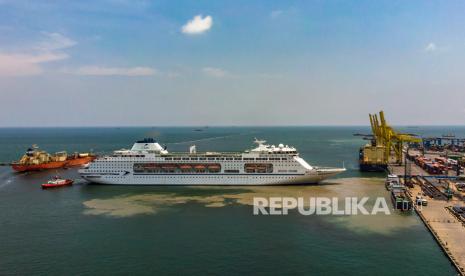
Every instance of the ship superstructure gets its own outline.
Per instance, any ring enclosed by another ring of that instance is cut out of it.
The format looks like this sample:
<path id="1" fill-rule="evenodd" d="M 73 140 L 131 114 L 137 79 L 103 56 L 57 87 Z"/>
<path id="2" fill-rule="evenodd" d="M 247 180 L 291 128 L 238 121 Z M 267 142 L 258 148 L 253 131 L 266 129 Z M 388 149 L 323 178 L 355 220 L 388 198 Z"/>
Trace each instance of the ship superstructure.
<path id="1" fill-rule="evenodd" d="M 130 150 L 117 150 L 111 155 L 99 157 L 79 172 L 83 178 L 95 183 L 108 184 L 147 185 L 268 185 L 291 184 L 306 184 L 317 183 L 327 178 L 343 172 L 346 168 L 328 168 L 311 166 L 303 159 L 299 155 L 296 148 L 281 144 L 277 146 L 265 144 L 265 140 L 256 140 L 257 147 L 243 152 L 197 152 L 196 147 L 191 145 L 189 152 L 181 153 L 171 153 L 150 137 L 136 142 Z"/>

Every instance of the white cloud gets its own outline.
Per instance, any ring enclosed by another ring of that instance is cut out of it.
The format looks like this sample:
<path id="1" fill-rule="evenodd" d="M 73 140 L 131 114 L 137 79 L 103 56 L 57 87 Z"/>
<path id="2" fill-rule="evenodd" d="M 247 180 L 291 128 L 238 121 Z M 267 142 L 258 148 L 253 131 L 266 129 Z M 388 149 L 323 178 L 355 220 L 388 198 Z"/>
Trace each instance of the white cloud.
<path id="1" fill-rule="evenodd" d="M 33 48 L 23 53 L 0 53 L 0 76 L 24 76 L 37 75 L 43 72 L 42 64 L 66 59 L 69 58 L 69 55 L 58 50 L 60 50 L 74 46 L 76 42 L 58 33 L 43 33 L 44 39 Z"/>
<path id="2" fill-rule="evenodd" d="M 220 68 L 210 67 L 204 67 L 203 69 L 202 67 L 202 72 L 206 75 L 212 77 L 221 78 L 233 76 L 228 72 Z"/>
<path id="3" fill-rule="evenodd" d="M 61 54 L 47 53 L 35 55 L 17 54 L 0 54 L 0 76 L 21 76 L 36 75 L 42 73 L 42 69 L 40 65 L 42 63 L 55 61 L 65 59 L 68 57 L 66 54 Z"/>
<path id="4" fill-rule="evenodd" d="M 437 50 L 437 47 L 435 43 L 431 42 L 423 49 L 427 52 L 432 52 Z"/>
<path id="5" fill-rule="evenodd" d="M 275 74 L 265 73 L 261 73 L 257 75 L 258 77 L 266 79 L 280 79 L 284 77 L 282 74 Z"/>
<path id="6" fill-rule="evenodd" d="M 183 26 L 182 27 L 182 33 L 189 34 L 199 34 L 203 33 L 207 31 L 211 28 L 213 24 L 213 20 L 211 16 L 206 16 L 202 18 L 202 15 L 196 15 L 193 19 L 189 21 Z"/>
<path id="7" fill-rule="evenodd" d="M 284 75 L 280 74 L 268 73 L 248 74 L 239 74 L 232 72 L 226 70 L 221 68 L 215 67 L 203 67 L 201 70 L 204 75 L 209 77 L 218 78 L 232 78 L 236 79 L 243 78 L 251 78 L 272 79 L 279 79 L 284 78 Z"/>
<path id="8" fill-rule="evenodd" d="M 157 74 L 157 70 L 153 68 L 149 67 L 112 67 L 90 66 L 84 66 L 72 71 L 67 71 L 65 72 L 78 75 L 95 76 L 128 76 L 132 77 L 139 76 L 152 76 Z"/>
<path id="9" fill-rule="evenodd" d="M 270 17 L 273 18 L 273 19 L 278 17 L 283 14 L 283 11 L 281 10 L 275 10 L 270 13 Z"/>
<path id="10" fill-rule="evenodd" d="M 167 78 L 171 79 L 176 78 L 181 76 L 181 73 L 173 71 L 171 71 L 169 72 L 163 73 L 162 75 Z"/>
<path id="11" fill-rule="evenodd" d="M 69 48 L 77 44 L 75 41 L 61 34 L 57 33 L 51 33 L 43 32 L 44 39 L 40 42 L 38 43 L 37 48 L 42 51 L 51 51 L 64 49 Z"/>

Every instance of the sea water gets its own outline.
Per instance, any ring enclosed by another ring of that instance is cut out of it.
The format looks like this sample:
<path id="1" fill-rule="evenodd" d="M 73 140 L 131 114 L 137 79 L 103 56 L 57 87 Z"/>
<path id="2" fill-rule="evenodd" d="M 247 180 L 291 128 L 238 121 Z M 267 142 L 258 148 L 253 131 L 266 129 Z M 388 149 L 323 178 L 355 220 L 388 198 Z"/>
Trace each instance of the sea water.
<path id="1" fill-rule="evenodd" d="M 176 187 L 92 185 L 80 179 L 75 169 L 17 174 L 8 167 L 0 167 L 0 274 L 86 275 L 97 274 L 237 274 L 242 273 L 276 275 L 288 274 L 323 275 L 342 273 L 349 275 L 385 275 L 389 274 L 452 275 L 457 273 L 415 213 L 402 213 L 392 210 L 391 215 L 381 214 L 373 216 L 304 216 L 291 210 L 288 215 L 274 216 L 253 215 L 253 197 L 343 197 L 352 196 L 385 197 L 390 206 L 389 193 L 384 189 L 383 173 L 360 173 L 357 166 L 358 148 L 366 142 L 352 135 L 359 132 L 369 133 L 369 128 L 363 127 L 144 127 L 123 128 L 0 128 L 0 161 L 6 162 L 18 159 L 32 143 L 49 152 L 62 151 L 91 151 L 101 154 L 117 149 L 130 147 L 135 140 L 152 136 L 171 151 L 188 151 L 189 146 L 196 144 L 198 151 L 240 151 L 253 147 L 253 138 L 266 139 L 271 144 L 283 143 L 297 147 L 302 157 L 312 165 L 346 167 L 346 172 L 319 185 L 262 187 Z M 39 185 L 56 173 L 77 180 L 72 187 L 43 191 Z M 465 137 L 465 128 L 451 127 L 419 127 L 402 130 L 423 135 L 439 135 L 452 132 Z"/>

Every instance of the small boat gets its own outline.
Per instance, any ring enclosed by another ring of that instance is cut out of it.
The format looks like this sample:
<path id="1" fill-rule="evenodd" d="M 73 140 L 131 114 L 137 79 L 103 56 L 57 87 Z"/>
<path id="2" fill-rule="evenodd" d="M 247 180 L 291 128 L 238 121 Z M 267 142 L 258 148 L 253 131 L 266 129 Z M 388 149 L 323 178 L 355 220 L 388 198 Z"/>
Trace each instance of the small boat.
<path id="1" fill-rule="evenodd" d="M 65 186 L 69 186 L 73 184 L 74 180 L 68 179 L 63 179 L 58 176 L 55 176 L 54 178 L 48 181 L 48 182 L 41 185 L 43 189 L 60 187 Z"/>

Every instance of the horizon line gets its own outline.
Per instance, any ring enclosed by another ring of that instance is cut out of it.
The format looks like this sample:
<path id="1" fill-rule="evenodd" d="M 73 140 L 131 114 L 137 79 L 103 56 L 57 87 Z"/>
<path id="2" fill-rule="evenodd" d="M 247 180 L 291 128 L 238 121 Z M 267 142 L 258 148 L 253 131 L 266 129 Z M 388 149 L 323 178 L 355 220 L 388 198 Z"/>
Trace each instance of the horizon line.
<path id="1" fill-rule="evenodd" d="M 320 124 L 313 124 L 311 125 L 75 125 L 67 126 L 63 125 L 51 126 L 0 126 L 0 129 L 13 128 L 144 128 L 167 127 L 192 128 L 207 128 L 230 127 L 370 127 L 370 125 L 357 125 L 359 124 L 338 125 L 326 124 L 328 125 Z M 452 124 L 448 125 L 446 124 L 442 125 L 436 124 L 405 124 L 395 125 L 395 124 L 391 126 L 398 127 L 465 127 L 465 124 Z"/>

